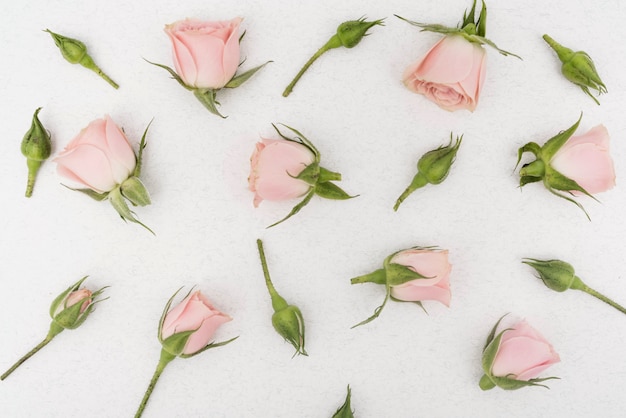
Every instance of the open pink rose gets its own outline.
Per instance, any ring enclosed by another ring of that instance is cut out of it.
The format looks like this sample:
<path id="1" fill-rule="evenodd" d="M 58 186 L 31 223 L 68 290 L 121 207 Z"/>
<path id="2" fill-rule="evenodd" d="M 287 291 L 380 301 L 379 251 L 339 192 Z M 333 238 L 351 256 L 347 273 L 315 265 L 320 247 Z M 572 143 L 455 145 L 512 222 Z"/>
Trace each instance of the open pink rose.
<path id="1" fill-rule="evenodd" d="M 525 321 L 523 320 L 511 327 L 503 333 L 497 353 L 492 364 L 491 373 L 497 377 L 508 377 L 517 380 L 527 381 L 537 377 L 543 371 L 551 365 L 560 362 L 559 356 L 554 350 L 551 344 L 540 334 Z"/>
<path id="2" fill-rule="evenodd" d="M 60 175 L 76 183 L 100 193 L 104 193 L 112 190 L 131 176 L 136 166 L 136 159 L 133 149 L 121 129 L 113 121 L 108 115 L 103 119 L 98 119 L 93 121 L 74 138 L 54 160 L 57 164 L 57 170 Z"/>
<path id="3" fill-rule="evenodd" d="M 451 297 L 449 278 L 452 266 L 448 261 L 448 250 L 424 249 L 408 249 L 395 254 L 389 262 L 405 266 L 427 278 L 413 280 L 400 285 L 391 287 L 391 296 L 402 301 L 414 301 L 435 300 L 449 306 Z"/>
<path id="4" fill-rule="evenodd" d="M 607 129 L 602 125 L 598 125 L 582 135 L 573 136 L 558 150 L 550 161 L 550 165 L 560 173 L 575 181 L 590 194 L 606 191 L 615 185 L 615 174 L 613 162 L 609 153 L 609 137 Z M 581 192 L 573 191 L 580 196 Z"/>
<path id="5" fill-rule="evenodd" d="M 180 354 L 190 355 L 195 353 L 204 348 L 211 340 L 216 330 L 223 324 L 232 320 L 232 318 L 214 308 L 207 298 L 199 291 L 195 291 L 187 297 L 179 304 L 168 312 L 164 319 L 161 330 L 161 338 L 165 340 L 171 335 L 187 331 L 194 331 L 187 341 L 182 353 Z"/>
<path id="6" fill-rule="evenodd" d="M 177 73 L 187 86 L 204 89 L 220 89 L 229 82 L 234 75 L 240 63 L 240 54 L 238 29 L 242 19 L 236 18 L 229 21 L 211 22 L 206 22 L 190 19 L 175 22 L 165 27 L 165 31 L 172 41 L 174 65 Z"/>
<path id="7" fill-rule="evenodd" d="M 314 161 L 315 157 L 312 151 L 304 145 L 291 141 L 283 140 L 263 139 L 258 142 L 251 158 L 251 171 L 248 179 L 250 191 L 255 192 L 254 203 L 255 208 L 264 200 L 277 201 L 290 199 L 302 196 L 308 192 L 311 186 L 305 182 L 295 178 L 303 169 Z"/>
<path id="8" fill-rule="evenodd" d="M 486 51 L 480 45 L 470 42 L 458 35 L 448 35 L 443 38 L 430 49 L 421 60 L 407 68 L 403 76 L 403 81 L 407 88 L 415 93 L 422 94 L 442 108 L 451 111 L 466 109 L 472 111 L 476 108 L 486 72 Z"/>

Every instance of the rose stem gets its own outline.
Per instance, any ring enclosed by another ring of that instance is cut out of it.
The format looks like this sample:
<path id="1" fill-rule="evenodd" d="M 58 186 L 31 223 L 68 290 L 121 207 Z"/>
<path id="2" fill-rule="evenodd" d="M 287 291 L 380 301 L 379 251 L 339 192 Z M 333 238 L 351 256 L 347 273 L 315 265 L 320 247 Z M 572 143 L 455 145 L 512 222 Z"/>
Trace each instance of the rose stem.
<path id="1" fill-rule="evenodd" d="M 584 286 L 577 289 L 581 290 L 593 296 L 615 308 L 621 312 L 626 314 L 626 308 L 625 308 L 604 295 L 589 287 L 586 285 L 582 285 Z"/>
<path id="2" fill-rule="evenodd" d="M 332 41 L 334 44 L 334 39 L 330 38 L 332 39 L 323 46 L 308 60 L 288 86 L 285 89 L 283 93 L 282 92 L 283 97 L 287 97 L 292 91 L 295 85 L 310 66 L 323 54 L 330 49 L 334 47 L 330 45 Z"/>
<path id="3" fill-rule="evenodd" d="M 27 185 L 25 195 L 27 197 L 31 197 L 33 192 L 35 182 L 38 170 L 42 164 L 42 161 L 31 159 L 27 159 L 28 173 Z"/>
<path id="4" fill-rule="evenodd" d="M 107 75 L 97 66 L 94 67 L 93 70 L 113 87 L 116 89 L 120 88 L 118 87 L 120 86 Z"/>
<path id="5" fill-rule="evenodd" d="M 135 415 L 135 418 L 141 417 L 148 401 L 157 382 L 166 366 L 175 358 L 175 356 L 162 349 L 160 359 L 152 378 L 147 389 L 139 407 Z"/>
<path id="6" fill-rule="evenodd" d="M 262 241 L 259 239 L 257 239 L 257 244 L 261 260 L 263 271 L 265 278 L 266 285 L 270 294 L 272 302 L 272 306 L 275 312 L 282 310 L 288 307 L 286 300 L 279 295 L 272 284 L 267 264 Z"/>
<path id="7" fill-rule="evenodd" d="M 41 342 L 25 355 L 21 358 L 9 369 L 5 373 L 0 376 L 0 380 L 4 380 L 21 365 L 27 360 L 48 344 L 54 337 L 65 329 L 58 325 L 54 322 L 52 322 L 48 333 L 45 339 L 41 341 Z"/>
<path id="8" fill-rule="evenodd" d="M 402 202 L 413 192 L 418 189 L 428 184 L 428 181 L 424 175 L 418 172 L 414 177 L 411 183 L 405 190 L 397 200 L 393 208 L 395 212 L 397 211 Z"/>

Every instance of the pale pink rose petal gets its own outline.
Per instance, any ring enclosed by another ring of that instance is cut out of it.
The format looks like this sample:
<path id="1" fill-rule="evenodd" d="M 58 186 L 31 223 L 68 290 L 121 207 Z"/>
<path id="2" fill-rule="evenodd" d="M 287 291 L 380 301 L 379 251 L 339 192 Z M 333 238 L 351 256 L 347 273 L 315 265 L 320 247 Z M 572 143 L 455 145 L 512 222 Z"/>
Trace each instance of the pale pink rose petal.
<path id="1" fill-rule="evenodd" d="M 242 20 L 241 18 L 235 18 L 230 23 L 231 30 L 230 37 L 226 40 L 225 45 L 222 65 L 224 70 L 224 84 L 228 83 L 234 76 L 240 64 L 240 54 L 239 31 L 239 26 Z"/>
<path id="2" fill-rule="evenodd" d="M 102 144 L 99 139 L 104 136 L 106 127 L 105 128 L 106 122 L 104 119 L 96 119 L 89 123 L 87 127 L 83 128 L 76 137 L 75 137 L 68 143 L 63 151 L 58 156 L 62 156 L 66 153 L 71 151 L 78 146 L 82 144 L 90 144 L 102 150 Z"/>
<path id="3" fill-rule="evenodd" d="M 460 36 L 451 35 L 444 37 L 431 48 L 420 61 L 408 68 L 403 79 L 409 78 L 411 74 L 416 74 L 419 78 L 427 80 L 430 82 L 444 84 L 456 83 L 467 78 L 472 69 L 472 65 L 474 61 L 474 49 L 471 43 Z"/>
<path id="4" fill-rule="evenodd" d="M 604 125 L 600 124 L 595 126 L 584 134 L 571 136 L 559 151 L 566 150 L 581 144 L 592 143 L 596 145 L 601 149 L 609 149 L 610 143 L 610 137 L 607 129 Z"/>
<path id="5" fill-rule="evenodd" d="M 416 285 L 416 284 L 425 280 L 419 279 L 397 286 L 391 287 L 391 296 L 397 299 L 405 301 L 420 301 L 431 300 L 438 301 L 449 307 L 451 298 L 451 293 L 448 286 L 441 287 L 437 285 L 424 286 L 423 284 Z"/>
<path id="6" fill-rule="evenodd" d="M 80 289 L 70 293 L 65 301 L 65 307 L 68 308 L 78 303 L 82 300 L 83 302 L 79 312 L 83 313 L 85 311 L 91 302 L 90 297 L 91 299 L 92 293 L 89 289 Z"/>
<path id="7" fill-rule="evenodd" d="M 63 175 L 69 172 L 73 173 L 72 178 L 79 178 L 81 183 L 94 190 L 100 193 L 106 192 L 111 190 L 117 185 L 116 181 L 113 177 L 109 161 L 105 153 L 98 148 L 92 145 L 86 144 L 62 154 L 53 160 L 58 164 L 59 175 Z"/>
<path id="8" fill-rule="evenodd" d="M 425 277 L 432 277 L 431 284 L 434 278 L 437 282 L 451 271 L 451 265 L 448 261 L 448 251 L 426 250 L 404 250 L 393 256 L 390 260 L 390 262 L 410 267 L 415 271 Z"/>
<path id="9" fill-rule="evenodd" d="M 473 64 L 470 72 L 467 77 L 459 81 L 459 85 L 464 91 L 470 105 L 469 110 L 475 110 L 482 85 L 484 81 L 486 68 L 486 51 L 480 46 L 476 44 L 472 44 L 473 52 Z"/>
<path id="10" fill-rule="evenodd" d="M 166 338 L 171 335 L 176 333 L 198 329 L 206 316 L 207 309 L 202 300 L 199 299 L 196 291 L 186 298 L 178 305 L 167 314 L 162 327 L 162 337 Z"/>
<path id="11" fill-rule="evenodd" d="M 128 140 L 122 131 L 108 115 L 105 116 L 106 124 L 105 138 L 107 146 L 104 150 L 110 158 L 114 178 L 120 183 L 127 179 L 135 168 L 136 164 L 136 157 L 132 148 Z"/>
<path id="12" fill-rule="evenodd" d="M 211 341 L 212 337 L 218 328 L 223 324 L 232 320 L 230 317 L 218 312 L 203 321 L 200 327 L 195 333 L 190 336 L 184 349 L 184 354 L 193 354 L 206 346 Z"/>
<path id="13" fill-rule="evenodd" d="M 192 53 L 197 71 L 196 79 L 193 86 L 207 88 L 217 88 L 221 87 L 225 84 L 222 57 L 224 53 L 224 43 L 221 39 L 208 35 L 186 32 L 182 32 L 177 35 Z"/>
<path id="14" fill-rule="evenodd" d="M 511 377 L 516 378 L 531 369 L 553 362 L 553 352 L 549 343 L 522 336 L 517 337 L 513 337 L 501 342 L 492 367 L 492 372 L 494 376 L 503 376 L 512 375 Z"/>
<path id="15" fill-rule="evenodd" d="M 196 87 L 197 71 L 196 63 L 192 54 L 184 43 L 179 39 L 175 33 L 170 32 L 170 28 L 166 27 L 166 32 L 170 38 L 173 47 L 172 52 L 173 59 L 176 72 L 181 78 L 185 84 L 192 87 Z"/>

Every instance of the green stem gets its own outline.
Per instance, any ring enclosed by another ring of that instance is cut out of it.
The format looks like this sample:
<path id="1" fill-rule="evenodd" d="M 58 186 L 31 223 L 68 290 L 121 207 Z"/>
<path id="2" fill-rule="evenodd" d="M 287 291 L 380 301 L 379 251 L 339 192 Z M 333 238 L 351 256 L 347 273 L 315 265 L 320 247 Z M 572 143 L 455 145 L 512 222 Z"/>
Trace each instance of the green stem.
<path id="1" fill-rule="evenodd" d="M 285 89 L 283 93 L 282 92 L 283 97 L 287 97 L 292 91 L 294 87 L 299 80 L 302 76 L 315 61 L 322 55 L 329 50 L 336 47 L 336 41 L 334 36 L 312 56 L 305 64 Z"/>
<path id="2" fill-rule="evenodd" d="M 275 289 L 271 280 L 267 264 L 262 241 L 259 239 L 257 239 L 257 245 L 260 256 L 263 271 L 266 285 L 270 294 L 274 311 L 277 312 L 284 309 L 288 307 L 288 305 L 285 299 L 281 297 Z"/>
<path id="3" fill-rule="evenodd" d="M 604 295 L 589 287 L 585 285 L 577 289 L 581 290 L 588 294 L 589 294 L 604 302 L 625 314 L 626 314 L 626 308 L 625 308 Z"/>
<path id="4" fill-rule="evenodd" d="M 63 328 L 58 325 L 53 321 L 50 327 L 50 329 L 45 339 L 43 340 L 25 355 L 21 358 L 3 374 L 0 376 L 0 380 L 4 380 L 13 372 L 26 361 L 49 343 L 58 334 L 63 331 Z"/>
<path id="5" fill-rule="evenodd" d="M 414 177 L 411 183 L 404 191 L 397 200 L 393 208 L 395 212 L 404 200 L 413 192 L 418 189 L 428 184 L 428 181 L 424 175 L 418 172 Z"/>
<path id="6" fill-rule="evenodd" d="M 386 273 L 385 269 L 379 269 L 366 275 L 356 277 L 351 279 L 351 284 L 371 283 L 382 284 L 386 284 Z"/>
<path id="7" fill-rule="evenodd" d="M 148 401 L 157 382 L 166 366 L 176 357 L 164 350 L 162 350 L 159 362 L 143 398 L 139 407 L 135 415 L 135 418 L 141 417 Z"/>
<path id="8" fill-rule="evenodd" d="M 32 159 L 28 158 L 27 160 L 28 172 L 28 177 L 26 190 L 25 195 L 27 197 L 31 197 L 32 195 L 35 182 L 37 173 L 42 163 L 42 161 Z"/>
<path id="9" fill-rule="evenodd" d="M 333 172 L 322 167 L 319 167 L 319 173 L 318 182 L 321 183 L 331 181 L 341 181 L 342 177 L 342 175 L 341 174 L 337 172 Z"/>

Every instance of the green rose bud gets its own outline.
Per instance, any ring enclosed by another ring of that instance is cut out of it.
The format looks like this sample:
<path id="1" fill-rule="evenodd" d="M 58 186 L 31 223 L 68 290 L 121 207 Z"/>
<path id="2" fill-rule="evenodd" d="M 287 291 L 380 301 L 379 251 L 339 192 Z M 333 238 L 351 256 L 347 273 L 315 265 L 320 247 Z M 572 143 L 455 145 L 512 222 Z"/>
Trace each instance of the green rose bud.
<path id="1" fill-rule="evenodd" d="M 27 158 L 28 174 L 27 187 L 24 195 L 31 198 L 37 173 L 41 165 L 51 154 L 51 150 L 52 146 L 51 142 L 50 135 L 39 120 L 38 115 L 42 108 L 37 108 L 33 116 L 30 129 L 25 135 L 21 144 L 21 153 Z"/>
<path id="2" fill-rule="evenodd" d="M 443 146 L 428 152 L 421 157 L 417 165 L 418 172 L 414 177 L 411 183 L 397 200 L 393 211 L 397 211 L 401 203 L 414 191 L 430 183 L 434 185 L 439 184 L 445 180 L 456 157 L 457 152 L 462 141 L 463 136 L 457 137 L 454 143 L 451 135 L 450 142 L 447 146 Z"/>
<path id="3" fill-rule="evenodd" d="M 589 91 L 590 88 L 596 90 L 599 94 L 606 93 L 607 89 L 605 85 L 598 74 L 592 59 L 585 51 L 574 51 L 565 47 L 554 40 L 549 35 L 545 34 L 543 38 L 557 54 L 562 64 L 561 72 L 571 82 L 577 85 L 599 105 L 598 101 Z"/>
<path id="4" fill-rule="evenodd" d="M 263 247 L 262 241 L 257 238 L 257 245 L 265 278 L 266 285 L 270 294 L 273 308 L 275 312 L 272 317 L 272 324 L 276 331 L 280 335 L 296 349 L 294 356 L 299 354 L 307 356 L 305 348 L 305 329 L 304 320 L 300 310 L 297 306 L 288 304 L 285 299 L 280 296 L 272 284 Z"/>
<path id="5" fill-rule="evenodd" d="M 87 52 L 87 48 L 84 43 L 76 39 L 70 38 L 53 32 L 48 29 L 44 30 L 44 31 L 49 33 L 65 59 L 72 64 L 79 64 L 95 72 L 117 90 L 120 86 L 110 78 L 95 64 L 93 60 Z"/>

